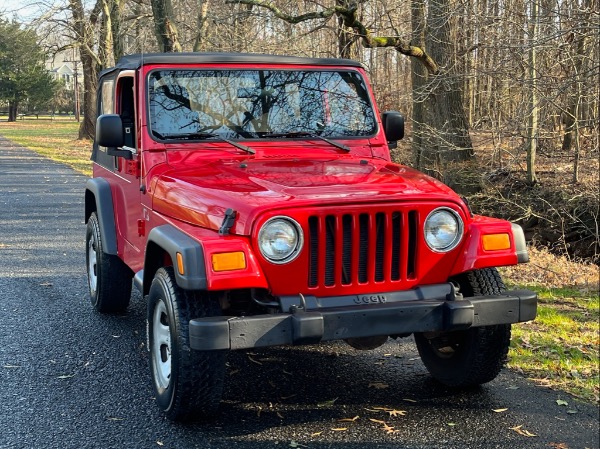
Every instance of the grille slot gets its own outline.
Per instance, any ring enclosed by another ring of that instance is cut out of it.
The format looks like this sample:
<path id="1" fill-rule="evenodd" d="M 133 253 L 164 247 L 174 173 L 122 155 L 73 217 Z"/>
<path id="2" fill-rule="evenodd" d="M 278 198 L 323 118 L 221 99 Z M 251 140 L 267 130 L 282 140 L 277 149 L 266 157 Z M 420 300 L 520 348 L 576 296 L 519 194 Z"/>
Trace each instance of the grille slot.
<path id="1" fill-rule="evenodd" d="M 349 213 L 337 215 L 317 215 L 309 217 L 308 248 L 309 254 L 308 287 L 315 288 L 320 286 L 330 287 L 415 279 L 418 235 L 418 216 L 416 211 L 386 211 L 373 213 Z"/>
<path id="2" fill-rule="evenodd" d="M 318 218 L 314 216 L 309 218 L 309 241 L 308 245 L 309 251 L 309 278 L 308 283 L 309 287 L 316 287 L 318 284 L 318 274 L 319 270 L 318 255 L 318 238 L 319 232 L 318 228 L 319 222 Z"/>
<path id="3" fill-rule="evenodd" d="M 335 284 L 335 251 L 336 229 L 336 218 L 333 216 L 327 216 L 325 222 L 326 237 L 325 268 L 325 286 L 331 286 Z"/>

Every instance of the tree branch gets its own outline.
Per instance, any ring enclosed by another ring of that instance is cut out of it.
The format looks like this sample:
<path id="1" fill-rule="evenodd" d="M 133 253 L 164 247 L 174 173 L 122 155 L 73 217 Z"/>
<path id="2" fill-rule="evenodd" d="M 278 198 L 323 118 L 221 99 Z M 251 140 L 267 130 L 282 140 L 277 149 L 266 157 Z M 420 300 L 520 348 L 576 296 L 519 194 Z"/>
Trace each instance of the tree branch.
<path id="1" fill-rule="evenodd" d="M 354 30 L 357 36 L 361 38 L 362 43 L 365 48 L 386 48 L 391 47 L 403 55 L 415 58 L 421 62 L 431 74 L 437 74 L 439 70 L 437 63 L 431 58 L 423 48 L 412 45 L 403 39 L 397 36 L 393 37 L 377 36 L 372 33 L 358 18 L 357 12 L 359 1 L 354 2 L 348 7 L 338 5 L 320 10 L 294 16 L 284 12 L 275 5 L 264 0 L 227 0 L 226 3 L 231 4 L 242 4 L 260 7 L 268 10 L 277 18 L 291 24 L 296 24 L 309 20 L 328 19 L 335 15 L 341 17 L 345 26 Z"/>

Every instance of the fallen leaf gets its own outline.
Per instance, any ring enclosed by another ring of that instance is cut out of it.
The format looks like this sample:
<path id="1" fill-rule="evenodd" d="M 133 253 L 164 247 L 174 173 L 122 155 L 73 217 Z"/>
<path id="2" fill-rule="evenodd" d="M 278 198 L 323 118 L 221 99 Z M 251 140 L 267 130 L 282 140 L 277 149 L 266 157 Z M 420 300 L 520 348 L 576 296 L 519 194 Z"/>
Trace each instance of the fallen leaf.
<path id="1" fill-rule="evenodd" d="M 568 445 L 565 443 L 556 443 L 552 442 L 547 445 L 555 449 L 569 449 Z"/>
<path id="2" fill-rule="evenodd" d="M 450 422 L 446 424 L 449 426 L 456 426 L 456 423 Z"/>
<path id="3" fill-rule="evenodd" d="M 291 441 L 289 445 L 289 447 L 295 448 L 302 447 L 308 447 L 308 446 L 303 445 L 295 441 Z"/>
<path id="4" fill-rule="evenodd" d="M 381 382 L 373 382 L 368 385 L 369 388 L 381 389 L 385 389 L 389 387 L 389 385 Z"/>
<path id="5" fill-rule="evenodd" d="M 568 402 L 564 400 L 559 399 L 557 400 L 556 401 L 557 405 L 562 406 L 568 406 Z"/>
<path id="6" fill-rule="evenodd" d="M 339 422 L 354 422 L 359 419 L 359 417 L 358 415 L 352 418 L 346 418 L 338 419 Z"/>
<path id="7" fill-rule="evenodd" d="M 412 399 L 404 398 L 403 400 L 407 402 L 416 403 L 417 403 L 417 401 Z"/>
<path id="8" fill-rule="evenodd" d="M 387 432 L 389 434 L 399 432 L 399 430 L 397 430 L 392 426 L 390 426 L 384 423 L 384 425 L 383 430 Z"/>
<path id="9" fill-rule="evenodd" d="M 369 418 L 369 420 L 376 423 L 385 424 L 385 421 L 371 418 Z"/>
<path id="10" fill-rule="evenodd" d="M 522 425 L 518 425 L 520 426 L 516 426 L 509 429 L 512 430 L 513 430 L 519 434 L 526 437 L 536 437 L 537 435 L 532 433 L 525 429 L 522 429 Z"/>
<path id="11" fill-rule="evenodd" d="M 250 361 L 258 365 L 263 365 L 260 361 L 256 360 L 249 356 L 248 357 L 249 361 Z"/>
<path id="12" fill-rule="evenodd" d="M 317 407 L 324 407 L 333 406 L 335 402 L 336 402 L 338 398 L 334 398 L 334 399 L 322 402 L 317 404 Z"/>
<path id="13" fill-rule="evenodd" d="M 343 427 L 341 428 L 331 428 L 332 431 L 345 431 L 349 428 Z"/>
<path id="14" fill-rule="evenodd" d="M 323 433 L 321 430 L 320 432 L 316 432 L 311 434 L 310 436 L 313 437 L 321 435 Z"/>
<path id="15" fill-rule="evenodd" d="M 493 412 L 498 413 L 504 412 L 508 410 L 508 408 L 499 408 L 501 409 L 496 409 L 492 410 Z"/>
<path id="16" fill-rule="evenodd" d="M 380 411 L 388 413 L 391 417 L 400 416 L 404 416 L 406 413 L 406 411 L 398 410 L 385 407 L 375 407 L 372 409 L 366 409 L 367 411 L 376 412 L 380 412 Z"/>

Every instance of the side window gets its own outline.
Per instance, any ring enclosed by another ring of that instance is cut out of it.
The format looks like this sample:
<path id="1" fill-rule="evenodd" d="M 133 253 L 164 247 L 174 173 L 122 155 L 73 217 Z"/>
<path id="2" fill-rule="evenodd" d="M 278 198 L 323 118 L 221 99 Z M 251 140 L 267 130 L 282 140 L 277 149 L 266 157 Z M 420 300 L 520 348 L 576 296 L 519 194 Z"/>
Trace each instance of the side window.
<path id="1" fill-rule="evenodd" d="M 114 113 L 114 79 L 103 80 L 101 87 L 100 103 L 99 114 L 107 114 Z"/>
<path id="2" fill-rule="evenodd" d="M 103 78 L 100 82 L 97 100 L 97 106 L 98 116 L 104 114 L 114 113 L 114 78 Z M 91 160 L 111 170 L 115 170 L 115 158 L 107 154 L 107 149 L 94 143 Z"/>

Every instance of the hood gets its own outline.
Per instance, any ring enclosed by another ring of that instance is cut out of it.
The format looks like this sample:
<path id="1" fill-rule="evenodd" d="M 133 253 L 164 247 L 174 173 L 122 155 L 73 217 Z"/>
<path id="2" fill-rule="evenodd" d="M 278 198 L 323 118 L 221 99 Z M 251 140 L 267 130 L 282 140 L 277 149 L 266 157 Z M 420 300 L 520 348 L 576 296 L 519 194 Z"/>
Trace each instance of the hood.
<path id="1" fill-rule="evenodd" d="M 241 161 L 223 160 L 213 161 L 205 165 L 192 167 L 179 166 L 164 173 L 155 181 L 153 188 L 153 208 L 158 212 L 179 220 L 216 230 L 220 228 L 226 210 L 230 208 L 238 212 L 235 224 L 231 230 L 232 234 L 249 235 L 253 221 L 263 212 L 301 207 L 329 206 L 379 202 L 383 203 L 436 200 L 459 201 L 458 196 L 444 184 L 411 168 L 377 160 L 364 160 L 349 157 L 323 160 L 289 159 L 270 160 L 265 158 Z"/>

